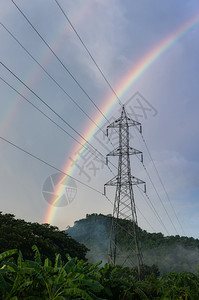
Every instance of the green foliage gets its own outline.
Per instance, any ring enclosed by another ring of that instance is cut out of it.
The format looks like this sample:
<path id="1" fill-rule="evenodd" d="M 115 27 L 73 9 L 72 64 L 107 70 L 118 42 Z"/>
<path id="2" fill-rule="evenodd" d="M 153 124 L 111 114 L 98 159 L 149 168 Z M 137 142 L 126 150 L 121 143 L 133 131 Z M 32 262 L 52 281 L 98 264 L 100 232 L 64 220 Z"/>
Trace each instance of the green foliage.
<path id="1" fill-rule="evenodd" d="M 155 265 L 150 266 L 143 264 L 140 268 L 140 279 L 143 280 L 148 276 L 152 274 L 156 277 L 155 278 L 159 277 L 160 273 L 158 267 Z M 138 269 L 137 267 L 133 267 L 131 272 L 132 272 L 134 279 L 138 281 L 139 279 L 138 273 Z"/>
<path id="2" fill-rule="evenodd" d="M 56 253 L 60 253 L 65 260 L 65 253 L 69 253 L 73 257 L 77 257 L 81 259 L 85 259 L 85 255 L 88 250 L 85 246 L 77 242 L 73 239 L 66 233 L 64 231 L 60 231 L 57 227 L 51 226 L 48 224 L 42 224 L 26 222 L 23 220 L 14 219 L 14 215 L 10 214 L 4 214 L 0 213 L 0 252 L 15 248 L 20 249 L 24 255 L 24 259 L 33 259 L 34 255 L 32 251 L 32 245 L 37 245 L 41 252 L 41 258 L 44 259 L 48 257 L 50 260 L 54 261 L 55 255 Z"/>
<path id="3" fill-rule="evenodd" d="M 192 300 L 199 299 L 199 276 L 189 272 L 179 273 L 172 273 L 158 277 L 153 271 L 157 271 L 157 267 L 147 268 L 144 266 L 142 271 L 145 271 L 145 279 L 140 281 L 136 280 L 135 275 L 135 270 L 125 267 L 117 266 L 113 267 L 106 263 L 104 267 L 100 267 L 101 262 L 93 264 L 67 256 L 67 261 L 63 262 L 60 254 L 57 254 L 53 264 L 48 257 L 43 263 L 39 249 L 35 245 L 31 248 L 34 253 L 34 260 L 24 260 L 21 252 L 16 250 L 10 250 L 0 254 L 0 299 L 5 300 L 32 299 L 45 300 L 49 299 L 54 300 L 77 299 L 96 300 L 104 299 L 117 300 L 121 299 L 125 300 L 136 299 L 160 299 L 164 300 L 175 299 L 188 299 Z"/>
<path id="4" fill-rule="evenodd" d="M 125 291 L 127 289 L 132 285 L 134 281 L 132 272 L 131 272 L 130 268 L 118 266 L 113 267 L 108 264 L 105 264 L 103 268 L 101 268 L 101 273 L 102 277 L 101 278 L 101 282 L 104 287 L 104 289 L 103 293 L 105 293 L 107 299 L 113 299 L 113 300 L 117 299 L 121 299 L 121 298 Z"/>
<path id="5" fill-rule="evenodd" d="M 95 294 L 99 293 L 103 288 L 99 281 L 100 275 L 98 268 L 98 265 L 92 265 L 76 258 L 72 258 L 68 255 L 66 264 L 62 260 L 60 254 L 56 255 L 54 266 L 48 258 L 42 265 L 41 255 L 38 249 L 34 244 L 33 249 L 35 253 L 35 257 L 34 261 L 28 260 L 24 261 L 21 252 L 18 253 L 18 259 L 5 261 L 5 258 L 9 257 L 12 254 L 16 253 L 16 250 L 8 251 L 0 255 L 1 259 L 0 278 L 0 298 L 5 300 L 10 299 L 20 299 L 24 298 L 29 299 L 76 299 L 80 298 L 89 300 L 98 298 Z"/>
<path id="6" fill-rule="evenodd" d="M 184 272 L 180 274 L 176 273 L 171 273 L 168 275 L 164 275 L 160 278 L 159 285 L 159 292 L 164 295 L 165 298 L 170 299 L 175 299 L 179 298 L 184 299 L 199 299 L 199 278 L 195 275 L 192 273 L 188 272 Z"/>

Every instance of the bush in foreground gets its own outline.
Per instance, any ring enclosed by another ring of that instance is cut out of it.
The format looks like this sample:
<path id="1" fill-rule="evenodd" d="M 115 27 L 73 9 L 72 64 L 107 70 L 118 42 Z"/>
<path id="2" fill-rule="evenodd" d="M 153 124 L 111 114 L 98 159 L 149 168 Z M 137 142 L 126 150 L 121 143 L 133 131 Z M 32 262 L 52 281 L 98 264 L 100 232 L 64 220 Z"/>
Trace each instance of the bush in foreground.
<path id="1" fill-rule="evenodd" d="M 56 255 L 54 264 L 48 257 L 43 263 L 38 248 L 34 245 L 32 248 L 34 252 L 34 260 L 24 260 L 21 252 L 15 249 L 6 251 L 0 254 L 0 299 L 5 300 L 30 299 L 40 299 L 44 300 L 49 299 L 57 300 L 72 299 L 84 299 L 88 300 L 97 299 L 108 299 L 117 300 L 121 299 L 125 300 L 136 299 L 199 299 L 199 277 L 192 273 L 185 272 L 183 273 L 172 273 L 158 277 L 154 272 L 150 274 L 149 268 L 145 269 L 147 272 L 145 279 L 137 282 L 135 269 L 125 268 L 118 266 L 113 267 L 106 263 L 104 267 L 100 267 L 100 262 L 96 264 L 92 264 L 67 255 L 67 262 L 63 262 L 60 253 Z"/>

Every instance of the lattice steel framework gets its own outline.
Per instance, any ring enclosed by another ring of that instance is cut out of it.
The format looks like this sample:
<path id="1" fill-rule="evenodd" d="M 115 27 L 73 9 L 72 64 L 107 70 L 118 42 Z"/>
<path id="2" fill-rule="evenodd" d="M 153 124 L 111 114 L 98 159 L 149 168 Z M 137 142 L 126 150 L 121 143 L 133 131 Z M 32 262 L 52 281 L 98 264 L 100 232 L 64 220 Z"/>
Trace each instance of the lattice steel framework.
<path id="1" fill-rule="evenodd" d="M 143 263 L 142 254 L 138 238 L 138 226 L 133 189 L 133 185 L 144 184 L 144 192 L 146 188 L 145 182 L 131 175 L 130 155 L 140 155 L 142 162 L 143 158 L 142 152 L 129 146 L 129 127 L 136 125 L 141 133 L 141 124 L 138 122 L 131 119 L 127 116 L 124 105 L 122 108 L 121 117 L 112 123 L 107 128 L 107 136 L 110 128 L 119 128 L 119 146 L 107 155 L 107 164 L 109 156 L 119 156 L 118 165 L 118 174 L 104 185 L 104 193 L 106 193 L 106 186 L 116 186 L 115 201 L 114 203 L 113 214 L 108 253 L 108 262 L 113 265 L 119 264 L 122 265 L 136 265 L 134 260 L 136 256 L 138 270 L 138 275 L 140 275 L 140 267 Z M 131 235 L 131 241 L 128 245 L 128 249 L 122 247 L 125 243 L 124 238 L 128 236 L 128 242 Z M 125 222 L 125 220 L 129 220 L 132 222 Z M 131 228 L 127 228 L 129 223 Z"/>

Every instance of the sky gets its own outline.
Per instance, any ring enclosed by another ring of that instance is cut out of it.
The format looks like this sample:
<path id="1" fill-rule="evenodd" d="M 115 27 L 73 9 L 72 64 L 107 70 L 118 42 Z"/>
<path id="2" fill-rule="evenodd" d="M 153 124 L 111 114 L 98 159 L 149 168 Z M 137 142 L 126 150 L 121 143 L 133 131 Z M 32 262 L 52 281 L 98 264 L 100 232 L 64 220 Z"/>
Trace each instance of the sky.
<path id="1" fill-rule="evenodd" d="M 139 226 L 150 232 L 161 232 L 165 235 L 185 235 L 199 238 L 199 155 L 199 122 L 198 118 L 199 104 L 198 100 L 199 92 L 198 80 L 199 76 L 199 4 L 197 0 L 161 0 L 128 0 L 94 0 L 58 1 L 73 26 L 72 28 L 55 0 L 1 0 L 0 11 L 1 62 L 0 67 L 0 136 L 57 168 L 48 166 L 0 139 L 0 200 L 2 213 L 13 213 L 18 218 L 32 222 L 49 223 L 63 229 L 89 214 L 94 213 L 111 214 L 113 210 L 115 187 L 107 187 L 107 198 L 103 196 L 104 186 L 117 172 L 117 157 L 110 157 L 109 169 L 103 162 L 107 154 L 117 146 L 118 140 L 116 131 L 110 132 L 109 141 L 105 135 L 106 126 L 120 116 L 122 103 L 130 116 L 142 124 L 144 141 L 135 128 L 130 128 L 130 145 L 143 152 L 145 169 L 136 156 L 131 158 L 132 174 L 146 182 L 148 196 L 156 210 L 156 214 L 139 188 L 134 187 L 135 200 Z M 73 28 L 79 35 L 112 88 L 107 83 L 78 38 Z M 62 181 L 63 176 L 58 169 L 75 178 Z M 25 15 L 40 35 L 38 35 L 24 17 Z M 25 98 L 45 114 L 42 114 L 23 98 Z M 112 89 L 118 95 L 120 102 L 114 95 Z"/>

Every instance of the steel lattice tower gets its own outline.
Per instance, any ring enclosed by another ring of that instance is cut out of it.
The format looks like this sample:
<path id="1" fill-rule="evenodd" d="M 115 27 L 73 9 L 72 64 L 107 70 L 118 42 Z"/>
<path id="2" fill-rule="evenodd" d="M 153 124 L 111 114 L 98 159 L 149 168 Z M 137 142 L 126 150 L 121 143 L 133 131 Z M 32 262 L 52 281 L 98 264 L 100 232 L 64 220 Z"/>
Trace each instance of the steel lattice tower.
<path id="1" fill-rule="evenodd" d="M 127 116 L 124 105 L 122 108 L 121 117 L 112 123 L 107 128 L 107 136 L 109 128 L 119 128 L 119 147 L 118 147 L 107 155 L 107 164 L 109 156 L 119 156 L 118 165 L 118 174 L 104 185 L 104 193 L 106 193 L 106 186 L 116 186 L 115 201 L 114 203 L 113 214 L 108 253 L 108 262 L 113 265 L 119 264 L 122 265 L 132 265 L 136 263 L 133 261 L 133 253 L 135 254 L 138 268 L 138 274 L 140 277 L 140 267 L 143 263 L 141 250 L 138 238 L 138 226 L 133 189 L 133 185 L 144 184 L 144 189 L 146 189 L 145 182 L 131 175 L 130 156 L 134 154 L 141 155 L 141 162 L 143 158 L 142 152 L 129 146 L 129 127 L 136 125 L 141 133 L 141 124 L 131 119 Z M 132 238 L 127 250 L 122 248 L 122 240 L 124 244 L 124 237 L 127 236 L 127 232 Z M 126 228 L 129 223 L 131 228 Z M 129 220 L 132 222 L 125 222 L 125 220 Z"/>

